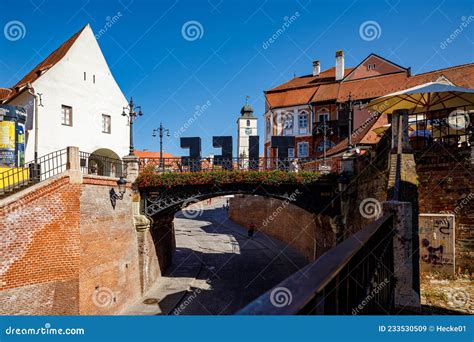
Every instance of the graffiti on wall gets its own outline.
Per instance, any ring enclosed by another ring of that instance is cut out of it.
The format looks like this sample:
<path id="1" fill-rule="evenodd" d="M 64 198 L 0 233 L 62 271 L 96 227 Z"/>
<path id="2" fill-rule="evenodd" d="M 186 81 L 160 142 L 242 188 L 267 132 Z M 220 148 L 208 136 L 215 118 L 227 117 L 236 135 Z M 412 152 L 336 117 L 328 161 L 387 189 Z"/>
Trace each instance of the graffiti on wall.
<path id="1" fill-rule="evenodd" d="M 419 214 L 419 221 L 420 260 L 421 270 L 427 272 L 438 272 L 454 274 L 455 268 L 455 217 L 451 214 Z"/>

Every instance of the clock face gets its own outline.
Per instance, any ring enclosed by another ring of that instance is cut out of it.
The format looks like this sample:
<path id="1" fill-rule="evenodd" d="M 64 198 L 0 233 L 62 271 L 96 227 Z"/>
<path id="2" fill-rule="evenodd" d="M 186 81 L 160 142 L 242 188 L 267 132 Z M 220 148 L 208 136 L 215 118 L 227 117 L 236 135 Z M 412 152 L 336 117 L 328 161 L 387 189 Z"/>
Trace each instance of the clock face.
<path id="1" fill-rule="evenodd" d="M 246 128 L 245 130 L 245 134 L 248 135 L 250 135 L 252 132 L 251 128 Z"/>

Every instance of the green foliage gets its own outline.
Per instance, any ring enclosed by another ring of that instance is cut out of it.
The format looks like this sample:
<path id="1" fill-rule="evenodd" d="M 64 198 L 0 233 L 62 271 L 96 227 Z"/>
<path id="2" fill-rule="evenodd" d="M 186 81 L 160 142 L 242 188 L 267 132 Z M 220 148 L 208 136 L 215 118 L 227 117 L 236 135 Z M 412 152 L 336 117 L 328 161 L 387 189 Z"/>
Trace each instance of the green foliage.
<path id="1" fill-rule="evenodd" d="M 309 184 L 314 183 L 320 178 L 321 174 L 317 172 L 307 171 L 296 173 L 277 170 L 267 171 L 222 171 L 200 172 L 166 173 L 159 173 L 155 172 L 154 168 L 150 168 L 146 167 L 136 180 L 137 187 L 168 187 L 188 185 L 210 185 L 214 184 L 218 185 L 238 183 L 275 185 L 286 184 Z"/>

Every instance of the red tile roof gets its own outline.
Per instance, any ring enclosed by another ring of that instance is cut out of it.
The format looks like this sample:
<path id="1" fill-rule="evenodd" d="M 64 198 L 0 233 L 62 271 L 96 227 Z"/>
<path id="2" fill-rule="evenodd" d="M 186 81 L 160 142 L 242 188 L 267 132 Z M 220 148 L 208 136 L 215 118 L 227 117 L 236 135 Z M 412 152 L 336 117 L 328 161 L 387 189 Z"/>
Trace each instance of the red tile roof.
<path id="1" fill-rule="evenodd" d="M 142 158 L 149 158 L 151 159 L 160 158 L 160 152 L 149 151 L 145 151 L 135 150 L 134 152 L 137 157 Z M 176 158 L 172 154 L 164 152 L 163 153 L 163 158 Z"/>
<path id="2" fill-rule="evenodd" d="M 21 88 L 25 86 L 29 83 L 32 83 L 37 80 L 40 76 L 46 72 L 63 58 L 80 35 L 83 31 L 89 24 L 87 24 L 79 31 L 62 44 L 59 48 L 54 51 L 34 68 L 11 88 L 10 94 L 3 99 L 1 95 L 2 93 L 0 89 L 0 99 L 4 102 L 10 100 L 17 95 L 24 89 Z"/>
<path id="3" fill-rule="evenodd" d="M 390 93 L 435 80 L 443 75 L 456 85 L 469 88 L 474 88 L 474 63 L 471 63 L 433 71 L 417 75 L 410 76 L 404 71 L 388 74 L 350 80 L 335 81 L 334 74 L 335 68 L 331 68 L 321 73 L 319 77 L 309 76 L 304 76 L 295 78 L 283 84 L 265 92 L 265 94 L 268 104 L 271 108 L 275 108 L 312 103 L 333 101 L 334 102 L 346 102 L 350 93 L 354 100 L 370 100 Z M 347 68 L 345 72 L 348 74 L 352 68 Z"/>
<path id="4" fill-rule="evenodd" d="M 3 99 L 7 98 L 11 94 L 12 90 L 8 88 L 0 88 L 0 102 Z"/>

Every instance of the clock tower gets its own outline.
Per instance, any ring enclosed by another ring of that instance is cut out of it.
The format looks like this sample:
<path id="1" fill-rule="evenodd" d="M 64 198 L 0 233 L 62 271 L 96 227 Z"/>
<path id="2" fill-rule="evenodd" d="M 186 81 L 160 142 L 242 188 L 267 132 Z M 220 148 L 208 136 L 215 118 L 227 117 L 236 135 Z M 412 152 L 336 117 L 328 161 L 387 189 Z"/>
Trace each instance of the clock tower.
<path id="1" fill-rule="evenodd" d="M 242 108 L 240 112 L 241 114 L 237 121 L 238 135 L 238 146 L 237 150 L 239 158 L 249 158 L 249 136 L 254 136 L 258 135 L 257 128 L 257 118 L 253 114 L 253 110 L 252 106 L 248 104 L 248 96 L 245 104 Z"/>

